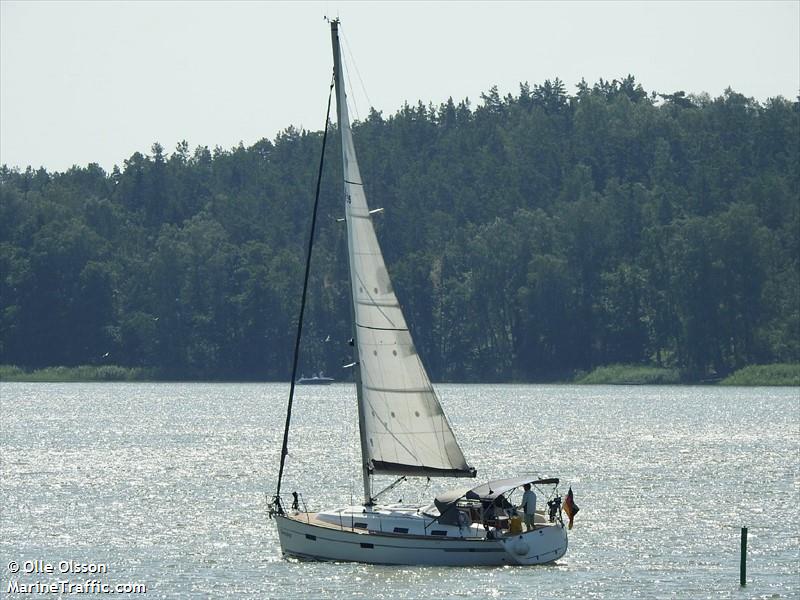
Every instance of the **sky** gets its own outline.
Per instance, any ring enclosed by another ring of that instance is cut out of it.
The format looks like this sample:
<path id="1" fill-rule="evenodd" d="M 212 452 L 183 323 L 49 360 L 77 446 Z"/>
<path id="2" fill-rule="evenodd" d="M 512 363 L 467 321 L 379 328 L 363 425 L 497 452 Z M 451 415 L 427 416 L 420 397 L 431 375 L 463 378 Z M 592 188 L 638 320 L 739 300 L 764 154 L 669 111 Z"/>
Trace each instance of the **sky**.
<path id="1" fill-rule="evenodd" d="M 341 18 L 346 65 L 350 70 L 352 118 L 365 118 L 371 105 L 388 117 L 406 103 L 470 99 L 473 108 L 494 84 L 502 94 L 518 94 L 520 82 L 538 83 L 559 77 L 571 94 L 582 77 L 589 83 L 632 75 L 649 91 L 721 95 L 727 87 L 760 101 L 779 95 L 794 100 L 800 92 L 800 0 L 684 2 L 679 1 L 571 2 L 333 2 L 198 2 L 24 2 L 0 0 L 0 163 L 23 168 L 42 166 L 52 172 L 95 163 L 110 171 L 137 151 L 147 154 L 157 141 L 171 154 L 178 142 L 227 149 L 274 136 L 289 126 L 321 131 L 332 69 L 329 27 L 324 16 Z"/>

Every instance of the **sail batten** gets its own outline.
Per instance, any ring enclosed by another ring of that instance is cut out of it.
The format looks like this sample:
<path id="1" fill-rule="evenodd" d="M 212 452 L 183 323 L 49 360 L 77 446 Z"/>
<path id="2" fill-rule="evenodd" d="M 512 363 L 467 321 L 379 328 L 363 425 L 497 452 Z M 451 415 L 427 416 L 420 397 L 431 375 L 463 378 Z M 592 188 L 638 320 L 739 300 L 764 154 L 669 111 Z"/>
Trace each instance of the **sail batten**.
<path id="1" fill-rule="evenodd" d="M 336 82 L 338 111 L 342 148 L 344 193 L 354 326 L 354 345 L 356 350 L 357 378 L 362 455 L 365 466 L 370 473 L 417 475 L 475 476 L 475 471 L 467 463 L 415 347 L 399 302 L 395 294 L 375 232 L 353 143 L 340 63 L 337 62 Z M 338 53 L 338 35 L 334 52 Z"/>
<path id="2" fill-rule="evenodd" d="M 394 302 L 388 301 L 379 302 L 372 300 L 364 300 L 360 299 L 356 302 L 360 305 L 364 306 L 383 307 L 396 308 L 400 309 L 399 303 L 395 301 Z M 407 330 L 407 328 L 394 328 L 397 329 L 403 329 Z"/>
<path id="3" fill-rule="evenodd" d="M 367 329 L 381 331 L 394 331 L 398 332 L 405 331 L 409 331 L 408 328 L 398 328 L 394 327 L 390 328 L 386 327 L 377 327 L 364 325 L 360 324 L 356 324 L 357 327 Z"/>

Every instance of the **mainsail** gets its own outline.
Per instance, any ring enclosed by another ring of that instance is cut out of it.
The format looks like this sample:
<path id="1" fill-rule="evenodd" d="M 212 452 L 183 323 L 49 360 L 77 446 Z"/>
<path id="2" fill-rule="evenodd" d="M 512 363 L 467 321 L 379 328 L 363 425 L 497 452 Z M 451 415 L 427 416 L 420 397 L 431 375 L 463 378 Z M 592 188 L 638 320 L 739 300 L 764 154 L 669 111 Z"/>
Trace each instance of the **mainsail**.
<path id="1" fill-rule="evenodd" d="M 344 173 L 345 212 L 354 322 L 354 340 L 357 351 L 356 381 L 358 391 L 362 454 L 366 471 L 378 474 L 475 476 L 475 470 L 468 466 L 417 352 L 393 288 L 374 229 L 357 161 L 347 108 L 339 46 L 337 22 L 332 22 L 338 123 L 341 135 Z"/>

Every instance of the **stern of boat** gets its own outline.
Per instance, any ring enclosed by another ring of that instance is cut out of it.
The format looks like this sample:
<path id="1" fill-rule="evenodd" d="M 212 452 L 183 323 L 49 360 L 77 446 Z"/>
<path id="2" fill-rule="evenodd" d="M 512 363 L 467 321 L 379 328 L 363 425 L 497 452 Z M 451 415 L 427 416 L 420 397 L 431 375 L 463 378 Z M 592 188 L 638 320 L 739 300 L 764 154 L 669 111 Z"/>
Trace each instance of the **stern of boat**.
<path id="1" fill-rule="evenodd" d="M 566 554 L 568 546 L 568 539 L 566 527 L 561 522 L 548 525 L 540 526 L 533 530 L 517 534 L 510 534 L 502 539 L 505 550 L 514 560 L 516 564 L 523 565 L 546 564 L 557 560 Z"/>

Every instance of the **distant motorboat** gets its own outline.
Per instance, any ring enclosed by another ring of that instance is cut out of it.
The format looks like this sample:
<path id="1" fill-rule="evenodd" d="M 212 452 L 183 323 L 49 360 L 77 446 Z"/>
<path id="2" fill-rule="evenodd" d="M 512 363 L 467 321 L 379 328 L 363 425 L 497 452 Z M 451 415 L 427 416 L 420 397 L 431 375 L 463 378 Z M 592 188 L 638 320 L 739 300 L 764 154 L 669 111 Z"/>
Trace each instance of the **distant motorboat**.
<path id="1" fill-rule="evenodd" d="M 330 377 L 324 376 L 324 374 L 321 370 L 318 375 L 314 375 L 308 378 L 301 375 L 301 376 L 296 382 L 296 384 L 301 385 L 328 385 L 336 381 Z"/>

